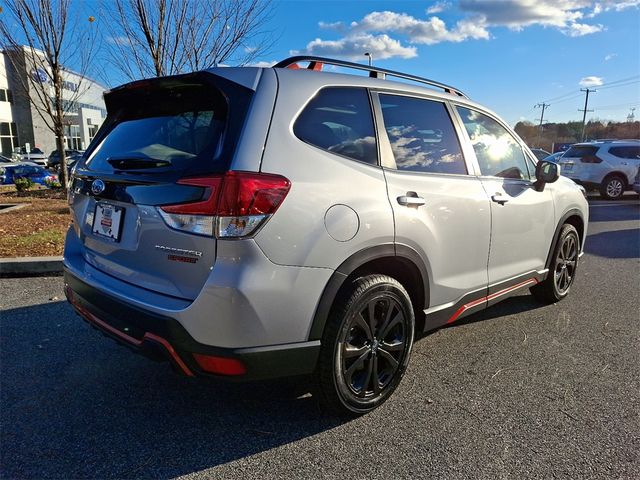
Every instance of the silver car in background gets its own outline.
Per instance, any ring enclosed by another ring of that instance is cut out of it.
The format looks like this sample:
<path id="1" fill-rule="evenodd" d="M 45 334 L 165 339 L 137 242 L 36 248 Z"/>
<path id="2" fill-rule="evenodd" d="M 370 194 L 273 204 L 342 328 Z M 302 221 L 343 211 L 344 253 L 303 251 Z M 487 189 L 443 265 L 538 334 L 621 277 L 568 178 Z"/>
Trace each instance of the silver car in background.
<path id="1" fill-rule="evenodd" d="M 407 367 L 415 334 L 443 327 L 527 288 L 544 303 L 562 300 L 571 290 L 586 235 L 588 207 L 580 187 L 559 174 L 555 163 L 539 161 L 504 121 L 451 86 L 399 72 L 318 57 L 292 57 L 270 68 L 216 68 L 191 74 L 132 82 L 105 93 L 108 119 L 74 170 L 69 199 L 73 215 L 64 250 L 65 293 L 84 320 L 121 343 L 153 358 L 166 358 L 181 375 L 252 379 L 291 375 L 315 375 L 323 401 L 338 411 L 361 415 L 389 399 Z M 317 71 L 325 64 L 365 71 L 367 76 Z"/>

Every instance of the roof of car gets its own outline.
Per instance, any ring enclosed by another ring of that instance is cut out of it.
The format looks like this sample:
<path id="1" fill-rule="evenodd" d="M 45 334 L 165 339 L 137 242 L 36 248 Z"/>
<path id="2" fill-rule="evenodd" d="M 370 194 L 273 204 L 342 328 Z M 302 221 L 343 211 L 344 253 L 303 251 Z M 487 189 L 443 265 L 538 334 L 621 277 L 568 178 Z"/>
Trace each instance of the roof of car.
<path id="1" fill-rule="evenodd" d="M 35 167 L 44 168 L 32 162 L 18 162 L 14 163 L 8 164 L 3 164 L 2 167 L 4 168 L 8 168 L 12 169 L 17 167 L 28 166 Z"/>
<path id="2" fill-rule="evenodd" d="M 600 146 L 609 144 L 613 144 L 622 146 L 627 145 L 631 145 L 636 146 L 634 145 L 640 144 L 640 139 L 604 139 L 602 140 L 596 140 L 588 142 L 582 142 L 571 145 L 574 146 Z"/>

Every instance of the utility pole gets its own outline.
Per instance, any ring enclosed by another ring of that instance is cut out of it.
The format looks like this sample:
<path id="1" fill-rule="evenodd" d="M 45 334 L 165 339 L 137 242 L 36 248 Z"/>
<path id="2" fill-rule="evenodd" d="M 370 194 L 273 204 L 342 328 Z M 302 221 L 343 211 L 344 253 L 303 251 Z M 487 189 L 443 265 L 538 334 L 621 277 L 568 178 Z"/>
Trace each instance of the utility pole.
<path id="1" fill-rule="evenodd" d="M 542 133 L 544 116 L 545 110 L 548 107 L 550 107 L 550 104 L 547 104 L 543 102 L 535 105 L 534 108 L 541 108 L 541 114 L 538 133 L 537 142 L 536 140 L 537 147 L 540 147 L 540 138 Z"/>
<path id="2" fill-rule="evenodd" d="M 633 107 L 631 109 L 630 107 L 630 112 L 627 117 L 627 122 L 630 123 L 634 122 L 635 118 L 634 112 L 636 109 L 637 108 Z"/>
<path id="3" fill-rule="evenodd" d="M 581 137 L 581 141 L 584 141 L 585 137 L 586 121 L 586 116 L 587 112 L 593 112 L 593 110 L 588 110 L 588 105 L 589 93 L 592 92 L 597 92 L 597 90 L 593 89 L 586 88 L 584 89 L 579 90 L 585 92 L 586 92 L 585 102 L 584 109 L 580 110 L 580 109 L 577 111 L 583 111 L 582 129 Z"/>

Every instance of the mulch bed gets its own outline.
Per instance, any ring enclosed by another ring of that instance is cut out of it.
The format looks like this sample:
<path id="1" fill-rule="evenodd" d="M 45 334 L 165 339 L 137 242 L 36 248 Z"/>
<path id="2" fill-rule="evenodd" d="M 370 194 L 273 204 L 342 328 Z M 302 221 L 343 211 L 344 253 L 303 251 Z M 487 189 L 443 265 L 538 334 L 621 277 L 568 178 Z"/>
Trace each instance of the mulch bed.
<path id="1" fill-rule="evenodd" d="M 65 234 L 71 222 L 71 218 L 64 189 L 43 189 L 20 192 L 15 191 L 0 193 L 0 203 L 4 204 L 13 203 L 17 204 L 28 203 L 27 207 L 0 213 L 0 257 L 49 256 L 57 256 L 62 255 Z"/>

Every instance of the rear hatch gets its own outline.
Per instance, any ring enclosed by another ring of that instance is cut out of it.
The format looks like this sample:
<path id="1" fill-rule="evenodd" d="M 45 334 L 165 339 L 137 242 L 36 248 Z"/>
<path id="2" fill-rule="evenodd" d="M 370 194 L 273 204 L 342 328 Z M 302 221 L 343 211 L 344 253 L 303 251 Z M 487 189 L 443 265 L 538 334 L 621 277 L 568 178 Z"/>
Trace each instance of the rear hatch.
<path id="1" fill-rule="evenodd" d="M 209 72 L 133 82 L 105 93 L 107 119 L 75 170 L 70 192 L 70 201 L 86 261 L 103 272 L 140 287 L 183 299 L 194 299 L 204 284 L 216 259 L 216 245 L 211 216 L 197 215 L 216 195 L 220 176 L 228 170 L 253 94 L 252 90 Z M 169 216 L 164 210 L 179 212 Z M 190 204 L 197 207 L 189 212 Z"/>
<path id="2" fill-rule="evenodd" d="M 601 163 L 602 161 L 597 155 L 600 146 L 588 145 L 572 145 L 559 160 L 559 164 L 561 165 L 561 173 L 565 176 L 572 178 L 579 178 L 580 171 L 589 167 L 590 164 Z"/>

